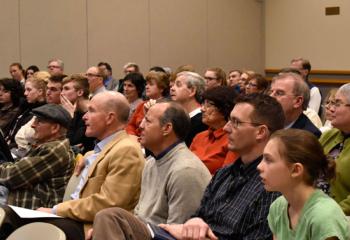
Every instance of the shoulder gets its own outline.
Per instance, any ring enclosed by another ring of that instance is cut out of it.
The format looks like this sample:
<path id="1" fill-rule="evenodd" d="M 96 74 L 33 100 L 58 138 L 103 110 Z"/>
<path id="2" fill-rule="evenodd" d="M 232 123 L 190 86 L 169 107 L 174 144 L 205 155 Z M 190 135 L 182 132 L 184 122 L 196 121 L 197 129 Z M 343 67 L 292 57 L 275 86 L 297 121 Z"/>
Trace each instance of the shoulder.
<path id="1" fill-rule="evenodd" d="M 341 134 L 340 130 L 336 128 L 333 128 L 323 133 L 320 138 L 320 142 L 323 143 L 330 139 L 332 139 L 336 138 L 341 135 Z"/>

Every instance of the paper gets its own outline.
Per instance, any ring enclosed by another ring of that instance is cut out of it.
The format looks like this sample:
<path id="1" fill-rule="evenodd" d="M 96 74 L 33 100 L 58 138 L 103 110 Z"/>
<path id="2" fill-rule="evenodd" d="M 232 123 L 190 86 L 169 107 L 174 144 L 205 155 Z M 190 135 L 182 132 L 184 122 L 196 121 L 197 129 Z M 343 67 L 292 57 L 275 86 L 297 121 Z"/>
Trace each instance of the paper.
<path id="1" fill-rule="evenodd" d="M 15 211 L 18 216 L 22 218 L 61 218 L 60 216 L 43 212 L 40 211 L 23 208 L 10 205 L 7 205 L 14 211 Z"/>

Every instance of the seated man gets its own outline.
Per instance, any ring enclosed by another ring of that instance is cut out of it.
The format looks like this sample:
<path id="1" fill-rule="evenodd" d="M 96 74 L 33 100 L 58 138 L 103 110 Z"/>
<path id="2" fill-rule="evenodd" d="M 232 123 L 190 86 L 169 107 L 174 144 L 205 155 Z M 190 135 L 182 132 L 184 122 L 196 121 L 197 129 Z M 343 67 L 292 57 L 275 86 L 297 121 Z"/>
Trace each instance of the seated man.
<path id="1" fill-rule="evenodd" d="M 90 228 L 96 213 L 104 208 L 113 207 L 120 207 L 129 211 L 133 210 L 138 201 L 140 193 L 141 176 L 144 165 L 144 159 L 139 144 L 129 137 L 124 130 L 128 118 L 129 110 L 129 104 L 122 94 L 109 91 L 95 95 L 88 105 L 88 110 L 83 118 L 86 124 L 86 135 L 90 137 L 96 137 L 99 141 L 95 147 L 94 151 L 86 153 L 84 158 L 85 162 L 85 167 L 81 174 L 81 179 L 75 191 L 72 195 L 72 199 L 55 205 L 54 208 L 41 208 L 38 210 L 46 212 L 54 213 L 65 218 L 53 219 L 44 220 L 55 225 L 64 231 L 68 239 L 81 240 L 85 239 L 84 229 Z M 12 214 L 7 223 L 16 228 L 29 222 L 37 221 L 40 219 L 32 219 L 26 220 L 20 219 Z M 7 215 L 12 213 L 7 210 Z"/>
<path id="2" fill-rule="evenodd" d="M 211 175 L 203 163 L 189 150 L 184 142 L 183 142 L 190 127 L 190 121 L 188 115 L 179 104 L 165 102 L 167 103 L 158 103 L 150 108 L 140 126 L 141 130 L 140 143 L 152 152 L 155 158 L 147 161 L 144 171 L 143 170 L 141 193 L 140 199 L 133 215 L 120 208 L 105 209 L 97 214 L 94 221 L 94 239 L 124 239 L 124 236 L 128 236 L 132 239 L 146 239 L 149 235 L 145 222 L 149 222 L 156 225 L 163 222 L 170 223 L 181 223 L 188 219 L 195 211 L 198 207 L 204 191 L 211 178 Z"/>
<path id="3" fill-rule="evenodd" d="M 279 194 L 274 192 L 267 192 L 262 184 L 257 165 L 261 162 L 263 150 L 271 134 L 277 130 L 283 128 L 284 117 L 281 105 L 274 99 L 266 95 L 251 94 L 237 99 L 236 104 L 231 113 L 229 121 L 224 128 L 228 135 L 229 140 L 228 147 L 231 151 L 235 151 L 241 156 L 235 163 L 217 171 L 205 192 L 199 208 L 192 218 L 182 225 L 172 225 L 166 224 L 160 225 L 178 239 L 203 239 L 207 238 L 212 239 L 228 240 L 235 239 L 252 239 L 257 240 L 272 239 L 272 235 L 269 229 L 267 219 L 270 205 Z"/>
<path id="4" fill-rule="evenodd" d="M 9 195 L 8 204 L 26 208 L 35 209 L 41 206 L 51 207 L 62 201 L 66 185 L 72 173 L 74 166 L 74 155 L 70 148 L 69 142 L 65 136 L 71 120 L 69 113 L 61 106 L 54 104 L 47 104 L 31 110 L 35 117 L 32 126 L 34 133 L 35 146 L 29 151 L 25 157 L 14 162 L 8 162 L 0 165 L 0 184 L 9 188 Z"/>

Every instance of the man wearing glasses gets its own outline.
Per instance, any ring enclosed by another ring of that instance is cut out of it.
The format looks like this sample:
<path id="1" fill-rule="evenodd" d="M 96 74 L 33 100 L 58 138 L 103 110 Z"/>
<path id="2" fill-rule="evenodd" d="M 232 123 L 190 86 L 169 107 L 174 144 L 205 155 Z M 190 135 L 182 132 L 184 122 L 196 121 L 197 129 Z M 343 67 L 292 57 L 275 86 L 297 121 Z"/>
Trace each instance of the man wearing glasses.
<path id="1" fill-rule="evenodd" d="M 284 128 L 293 128 L 306 130 L 312 133 L 319 138 L 321 134 L 320 130 L 315 126 L 303 112 L 307 108 L 310 97 L 310 91 L 307 85 L 300 75 L 293 73 L 281 73 L 275 76 L 272 80 L 271 89 L 269 95 L 275 98 L 282 106 L 285 115 L 285 119 Z"/>
<path id="2" fill-rule="evenodd" d="M 89 84 L 90 95 L 90 99 L 97 94 L 103 92 L 107 91 L 103 83 L 104 75 L 103 71 L 99 68 L 95 66 L 91 66 L 86 72 L 86 76 L 88 80 Z"/>
<path id="3" fill-rule="evenodd" d="M 265 190 L 256 167 L 262 159 L 263 150 L 271 134 L 275 131 L 283 128 L 284 116 L 283 111 L 279 103 L 271 97 L 266 95 L 253 94 L 240 97 L 236 100 L 236 104 L 231 113 L 230 118 L 224 129 L 228 135 L 228 149 L 237 152 L 241 157 L 234 163 L 217 171 L 207 188 L 202 199 L 200 207 L 191 219 L 182 224 L 176 225 L 163 224 L 159 225 L 168 231 L 177 239 L 203 239 L 208 238 L 212 240 L 221 239 L 253 239 L 257 240 L 272 239 L 272 235 L 269 229 L 267 221 L 267 217 L 270 205 L 279 194 L 275 192 L 268 192 Z"/>
<path id="4" fill-rule="evenodd" d="M 53 59 L 49 60 L 47 68 L 51 76 L 58 75 L 62 75 L 64 70 L 64 64 L 62 60 L 58 59 Z"/>

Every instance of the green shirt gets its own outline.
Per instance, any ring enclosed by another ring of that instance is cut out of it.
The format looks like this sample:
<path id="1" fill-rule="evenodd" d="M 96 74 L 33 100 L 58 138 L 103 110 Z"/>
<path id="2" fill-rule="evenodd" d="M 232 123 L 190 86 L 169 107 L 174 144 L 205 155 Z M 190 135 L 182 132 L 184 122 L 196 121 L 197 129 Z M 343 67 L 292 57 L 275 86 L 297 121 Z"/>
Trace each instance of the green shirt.
<path id="1" fill-rule="evenodd" d="M 274 236 L 279 240 L 323 240 L 332 237 L 336 237 L 341 240 L 346 240 L 350 239 L 350 227 L 347 219 L 338 204 L 331 198 L 319 190 L 315 190 L 315 191 L 306 202 L 303 208 L 296 227 L 295 229 L 291 229 L 288 215 L 288 203 L 284 196 L 277 198 L 271 205 L 268 217 L 269 226 Z"/>

